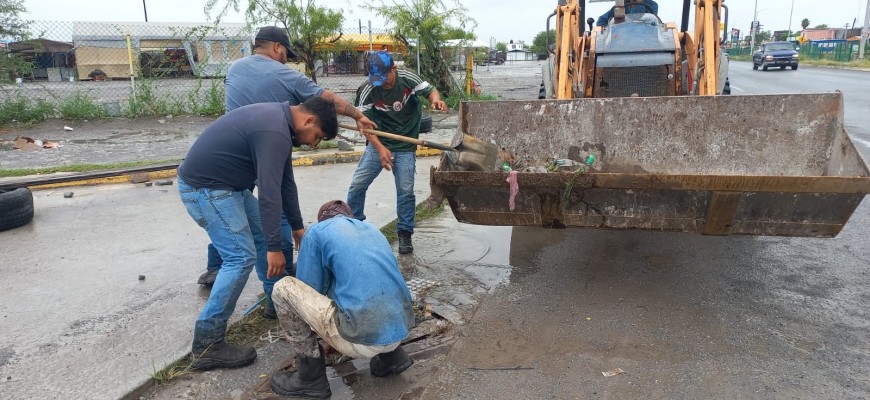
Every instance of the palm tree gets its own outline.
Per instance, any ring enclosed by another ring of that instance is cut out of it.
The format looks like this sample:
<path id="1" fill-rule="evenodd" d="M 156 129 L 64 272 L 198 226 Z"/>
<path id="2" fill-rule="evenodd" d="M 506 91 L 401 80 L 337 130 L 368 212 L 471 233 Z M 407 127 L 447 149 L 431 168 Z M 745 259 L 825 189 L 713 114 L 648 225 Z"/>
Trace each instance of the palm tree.
<path id="1" fill-rule="evenodd" d="M 805 18 L 801 21 L 801 25 L 803 29 L 807 29 L 807 28 L 810 24 L 810 23 L 809 19 Z"/>

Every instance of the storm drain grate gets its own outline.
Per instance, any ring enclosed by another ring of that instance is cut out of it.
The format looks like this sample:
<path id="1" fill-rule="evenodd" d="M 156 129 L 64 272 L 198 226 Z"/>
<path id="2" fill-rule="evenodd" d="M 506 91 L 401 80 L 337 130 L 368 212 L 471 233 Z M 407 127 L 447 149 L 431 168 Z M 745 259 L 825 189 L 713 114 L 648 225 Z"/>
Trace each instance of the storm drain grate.
<path id="1" fill-rule="evenodd" d="M 410 291 L 412 300 L 417 301 L 420 294 L 425 292 L 426 290 L 430 288 L 438 285 L 438 283 L 433 281 L 428 280 L 419 278 L 415 278 L 406 282 L 406 283 Z"/>

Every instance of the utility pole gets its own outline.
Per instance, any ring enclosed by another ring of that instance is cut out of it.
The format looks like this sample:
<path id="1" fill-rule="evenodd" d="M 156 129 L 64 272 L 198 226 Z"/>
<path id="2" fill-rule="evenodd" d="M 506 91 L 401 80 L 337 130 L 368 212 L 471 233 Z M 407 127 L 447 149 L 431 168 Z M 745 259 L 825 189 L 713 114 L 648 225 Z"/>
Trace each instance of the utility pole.
<path id="1" fill-rule="evenodd" d="M 792 0 L 790 14 L 789 19 L 788 30 L 788 34 L 786 40 L 788 41 L 791 36 L 792 32 L 791 30 L 793 13 L 794 4 L 794 0 Z"/>
<path id="2" fill-rule="evenodd" d="M 143 8 L 144 12 L 145 22 L 149 22 L 148 21 L 147 13 L 146 0 L 143 0 Z"/>
<path id="3" fill-rule="evenodd" d="M 750 35 L 751 36 L 750 53 L 754 52 L 755 46 L 755 42 L 757 27 L 757 5 L 758 1 L 755 0 L 754 10 L 754 14 L 753 20 L 751 24 Z"/>
<path id="4" fill-rule="evenodd" d="M 865 17 L 864 24 L 861 35 L 859 54 L 859 59 L 863 60 L 865 53 L 865 49 L 867 42 L 867 37 L 870 32 L 870 0 L 868 0 L 865 12 Z"/>

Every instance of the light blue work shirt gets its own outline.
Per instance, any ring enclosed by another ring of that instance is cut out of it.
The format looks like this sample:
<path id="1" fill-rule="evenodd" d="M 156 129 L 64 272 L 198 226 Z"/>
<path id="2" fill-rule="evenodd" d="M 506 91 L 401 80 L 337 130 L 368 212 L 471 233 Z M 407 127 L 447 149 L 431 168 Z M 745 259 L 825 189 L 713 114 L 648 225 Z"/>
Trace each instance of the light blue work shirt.
<path id="1" fill-rule="evenodd" d="M 354 343 L 366 345 L 386 345 L 398 342 L 405 338 L 415 322 L 410 293 L 399 269 L 397 260 L 390 245 L 382 233 L 373 225 L 340 215 L 311 226 L 305 233 L 297 260 L 297 278 L 334 301 L 337 307 L 338 331 L 344 339 Z"/>

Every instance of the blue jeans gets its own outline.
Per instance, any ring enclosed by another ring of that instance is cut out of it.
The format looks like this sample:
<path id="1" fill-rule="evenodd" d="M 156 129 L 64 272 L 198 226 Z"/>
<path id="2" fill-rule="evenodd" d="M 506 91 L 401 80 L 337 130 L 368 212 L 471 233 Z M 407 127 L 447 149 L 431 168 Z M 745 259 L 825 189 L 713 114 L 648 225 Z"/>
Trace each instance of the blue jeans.
<path id="1" fill-rule="evenodd" d="M 295 271 L 292 266 L 293 260 L 294 240 L 293 242 L 292 230 L 286 217 L 282 211 L 281 218 L 282 253 L 284 254 L 287 265 L 285 271 L 288 276 L 295 276 Z M 207 269 L 209 271 L 216 271 L 220 269 L 222 264 L 222 260 L 219 253 L 212 243 L 208 244 Z M 270 284 L 273 286 L 276 280 Z M 264 291 L 265 289 L 265 281 L 264 283 Z"/>
<path id="2" fill-rule="evenodd" d="M 195 189 L 179 177 L 178 182 L 179 195 L 191 218 L 201 227 L 205 229 L 215 248 L 223 260 L 223 264 L 213 286 L 206 304 L 196 322 L 194 330 L 193 350 L 198 352 L 204 350 L 213 343 L 223 340 L 226 332 L 227 322 L 246 283 L 251 270 L 255 268 L 267 287 L 265 279 L 267 268 L 266 243 L 260 219 L 258 202 L 249 190 L 237 191 L 206 189 Z M 271 298 L 271 290 L 277 278 L 268 286 L 267 292 Z"/>
<path id="3" fill-rule="evenodd" d="M 416 201 L 415 200 L 414 187 L 416 152 L 394 152 L 393 172 L 397 195 L 397 204 L 398 230 L 413 233 Z M 353 175 L 348 194 L 347 202 L 351 209 L 355 219 L 365 220 L 364 208 L 367 189 L 374 180 L 378 176 L 382 169 L 378 152 L 372 145 L 368 145 L 365 150 Z"/>

